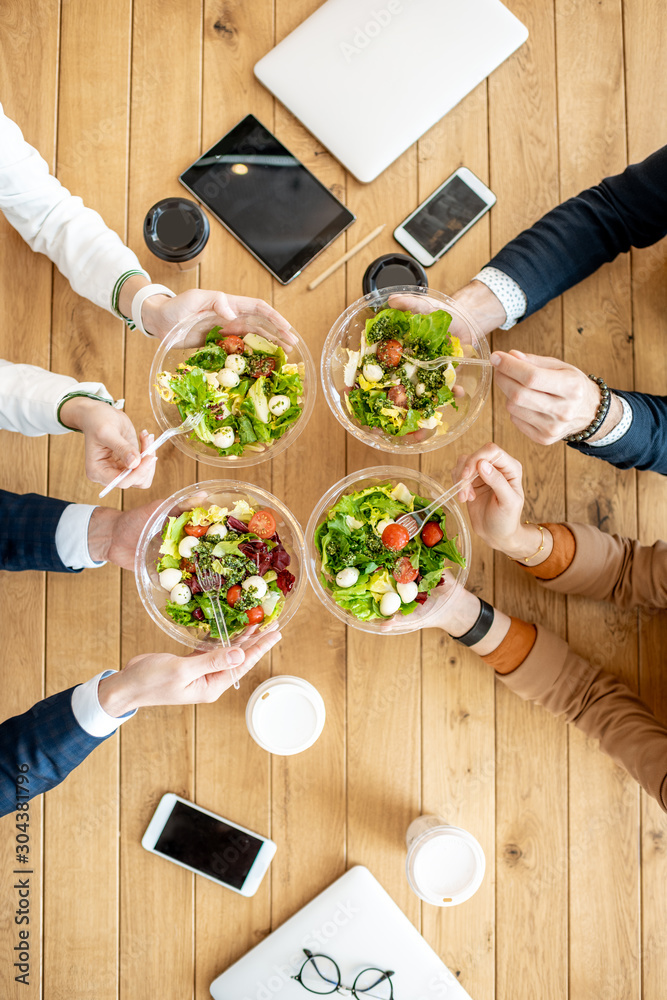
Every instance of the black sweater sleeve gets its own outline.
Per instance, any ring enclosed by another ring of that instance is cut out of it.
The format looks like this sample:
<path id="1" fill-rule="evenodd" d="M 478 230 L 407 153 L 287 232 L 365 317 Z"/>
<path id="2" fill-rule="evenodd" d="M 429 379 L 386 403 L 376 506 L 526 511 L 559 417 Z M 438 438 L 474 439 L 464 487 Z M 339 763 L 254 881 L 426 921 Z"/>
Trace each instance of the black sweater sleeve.
<path id="1" fill-rule="evenodd" d="M 609 177 L 558 206 L 506 245 L 489 263 L 514 279 L 527 295 L 527 309 L 524 318 L 543 307 L 546 303 L 589 276 L 602 265 L 631 248 L 652 245 L 667 234 L 667 145 L 640 162 L 629 166 L 623 173 Z"/>

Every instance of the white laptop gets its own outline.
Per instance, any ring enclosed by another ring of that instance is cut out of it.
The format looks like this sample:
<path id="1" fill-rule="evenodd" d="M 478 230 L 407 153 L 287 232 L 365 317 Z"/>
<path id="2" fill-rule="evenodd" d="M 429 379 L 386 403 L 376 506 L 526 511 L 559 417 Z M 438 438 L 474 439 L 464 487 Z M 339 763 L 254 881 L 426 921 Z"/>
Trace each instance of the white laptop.
<path id="1" fill-rule="evenodd" d="M 298 973 L 306 958 L 303 949 L 330 957 L 339 965 L 343 986 L 350 987 L 358 973 L 369 967 L 395 971 L 391 979 L 395 1000 L 470 1000 L 469 995 L 366 867 L 358 866 L 350 870 L 211 983 L 210 991 L 214 1000 L 308 1000 L 311 995 L 291 977 Z"/>
<path id="2" fill-rule="evenodd" d="M 326 0 L 320 8 L 255 65 L 255 75 L 337 158 L 359 181 L 370 182 L 527 40 L 528 30 L 499 0 Z M 443 164 L 443 176 L 450 171 L 451 164 Z"/>

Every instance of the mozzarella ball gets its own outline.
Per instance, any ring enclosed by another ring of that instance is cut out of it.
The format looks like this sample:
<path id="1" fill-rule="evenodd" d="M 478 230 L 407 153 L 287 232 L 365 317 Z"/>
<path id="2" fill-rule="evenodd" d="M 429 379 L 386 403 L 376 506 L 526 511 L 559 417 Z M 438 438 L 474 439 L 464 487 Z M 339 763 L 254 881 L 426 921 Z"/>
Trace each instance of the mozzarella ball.
<path id="1" fill-rule="evenodd" d="M 419 382 L 416 387 L 416 394 L 419 398 L 424 395 L 426 391 L 426 387 L 423 382 Z"/>
<path id="2" fill-rule="evenodd" d="M 384 519 L 376 523 L 375 530 L 381 538 L 385 529 L 396 522 L 391 519 Z"/>
<path id="3" fill-rule="evenodd" d="M 226 535 L 228 530 L 225 525 L 220 522 L 213 524 L 209 526 L 206 532 L 206 535 L 216 536 L 222 539 Z"/>
<path id="4" fill-rule="evenodd" d="M 241 585 L 243 590 L 247 591 L 252 589 L 256 592 L 255 596 L 261 600 L 266 595 L 268 588 L 266 583 L 262 577 L 257 575 L 253 575 L 244 580 Z"/>
<path id="5" fill-rule="evenodd" d="M 290 399 L 285 395 L 275 395 L 270 398 L 268 405 L 269 411 L 276 416 L 280 416 L 288 410 L 290 406 Z"/>
<path id="6" fill-rule="evenodd" d="M 359 570 L 355 567 L 347 567 L 340 571 L 336 576 L 336 583 L 339 587 L 344 588 L 352 587 L 356 584 L 359 577 Z"/>
<path id="7" fill-rule="evenodd" d="M 225 369 L 229 370 L 239 375 L 245 371 L 247 366 L 247 361 L 243 355 L 235 354 L 231 354 L 227 356 L 225 363 Z"/>
<path id="8" fill-rule="evenodd" d="M 382 380 L 384 373 L 380 365 L 372 363 L 368 363 L 363 366 L 363 376 L 370 382 L 378 382 Z"/>
<path id="9" fill-rule="evenodd" d="M 415 600 L 418 592 L 418 584 L 414 581 L 402 584 L 398 582 L 397 586 L 397 590 L 403 604 L 407 604 Z"/>
<path id="10" fill-rule="evenodd" d="M 170 600 L 174 603 L 180 605 L 185 605 L 191 600 L 191 591 L 187 584 L 182 582 L 174 586 L 170 593 Z"/>
<path id="11" fill-rule="evenodd" d="M 174 568 L 170 568 L 162 571 L 159 575 L 160 584 L 165 590 L 170 591 L 182 580 L 182 573 L 180 569 Z"/>
<path id="12" fill-rule="evenodd" d="M 193 549 L 199 544 L 199 538 L 189 535 L 185 535 L 179 544 L 178 551 L 181 556 L 186 559 L 190 559 L 192 554 Z"/>
<path id="13" fill-rule="evenodd" d="M 388 617 L 394 614 L 401 607 L 401 599 L 398 593 L 393 591 L 383 594 L 380 603 L 380 611 L 383 616 Z"/>
<path id="14" fill-rule="evenodd" d="M 233 445 L 235 436 L 233 428 L 229 427 L 225 427 L 213 435 L 213 442 L 216 447 L 223 449 L 225 449 Z"/>
<path id="15" fill-rule="evenodd" d="M 240 381 L 239 375 L 234 371 L 226 367 L 218 373 L 218 378 L 220 385 L 229 388 L 236 387 Z"/>
<path id="16" fill-rule="evenodd" d="M 206 381 L 209 386 L 214 389 L 219 387 L 219 383 L 218 376 L 214 373 L 207 373 L 205 376 Z"/>

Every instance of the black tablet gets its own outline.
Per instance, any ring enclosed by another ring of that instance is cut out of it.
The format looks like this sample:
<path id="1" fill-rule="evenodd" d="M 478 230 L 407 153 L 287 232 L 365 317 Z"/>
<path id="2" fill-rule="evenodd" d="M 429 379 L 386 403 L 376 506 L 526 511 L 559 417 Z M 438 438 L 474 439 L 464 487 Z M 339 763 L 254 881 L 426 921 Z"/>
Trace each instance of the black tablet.
<path id="1" fill-rule="evenodd" d="M 282 283 L 287 285 L 313 259 L 355 220 L 355 216 L 252 115 L 248 115 L 182 174 L 179 181 Z"/>

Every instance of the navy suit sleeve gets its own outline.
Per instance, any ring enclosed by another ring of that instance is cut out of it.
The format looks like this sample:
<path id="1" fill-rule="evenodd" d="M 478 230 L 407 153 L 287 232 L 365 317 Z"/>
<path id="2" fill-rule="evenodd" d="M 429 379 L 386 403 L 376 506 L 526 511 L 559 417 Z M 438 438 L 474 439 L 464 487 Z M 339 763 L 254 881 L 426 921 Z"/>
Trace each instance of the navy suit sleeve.
<path id="1" fill-rule="evenodd" d="M 616 442 L 607 446 L 595 448 L 585 444 L 570 445 L 585 454 L 602 459 L 621 469 L 636 468 L 643 470 L 651 470 L 667 476 L 667 396 L 659 396 L 613 389 L 615 394 L 627 400 L 633 411 L 633 422 L 626 434 Z"/>
<path id="2" fill-rule="evenodd" d="M 80 572 L 80 570 L 72 570 L 64 565 L 58 554 L 55 543 L 56 528 L 64 509 L 69 506 L 68 502 L 35 494 L 17 495 L 0 489 L 0 570 L 18 571 L 33 570 L 64 572 Z"/>
<path id="3" fill-rule="evenodd" d="M 589 276 L 601 266 L 632 247 L 645 247 L 655 243 L 667 234 L 667 145 L 639 163 L 629 166 L 623 173 L 606 178 L 599 184 L 562 203 L 506 245 L 489 263 L 514 279 L 527 295 L 527 309 L 524 318 L 543 307 L 546 303 Z"/>
<path id="4" fill-rule="evenodd" d="M 0 725 L 0 816 L 15 811 L 17 805 L 58 785 L 98 746 L 108 737 L 96 738 L 85 732 L 77 722 L 71 707 L 71 697 L 74 687 L 39 702 L 24 714 L 9 719 Z"/>

